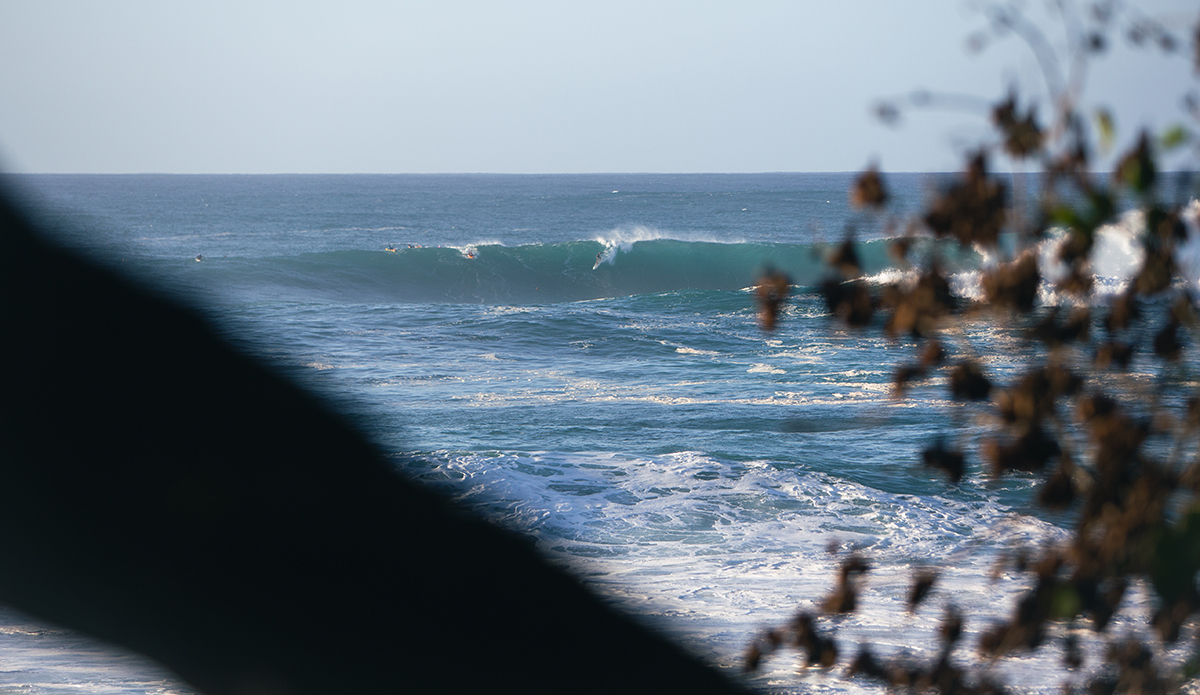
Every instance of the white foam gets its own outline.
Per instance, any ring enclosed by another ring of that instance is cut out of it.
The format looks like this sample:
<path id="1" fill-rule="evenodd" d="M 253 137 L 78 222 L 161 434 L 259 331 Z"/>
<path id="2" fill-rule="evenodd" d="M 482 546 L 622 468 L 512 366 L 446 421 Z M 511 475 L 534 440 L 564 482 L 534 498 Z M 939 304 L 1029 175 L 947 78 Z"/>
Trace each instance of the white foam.
<path id="1" fill-rule="evenodd" d="M 665 240 L 705 243 L 734 244 L 744 243 L 743 239 L 718 238 L 710 234 L 699 232 L 689 232 L 667 231 L 640 225 L 617 227 L 595 236 L 594 240 L 602 244 L 604 248 L 596 262 L 594 269 L 602 263 L 614 264 L 618 253 L 629 253 L 637 242 Z"/>
<path id="2" fill-rule="evenodd" d="M 913 269 L 899 269 L 891 268 L 863 278 L 867 283 L 877 285 L 890 285 L 895 284 L 903 286 L 907 286 L 916 282 L 920 275 L 920 271 Z"/>
<path id="3" fill-rule="evenodd" d="M 1096 232 L 1091 255 L 1091 270 L 1097 277 L 1121 280 L 1131 278 L 1141 267 L 1146 256 L 1138 238 L 1145 226 L 1144 215 L 1140 209 L 1124 214 L 1118 222 L 1101 226 Z"/>
<path id="4" fill-rule="evenodd" d="M 1113 297 L 1124 293 L 1144 262 L 1145 252 L 1139 239 L 1145 233 L 1145 217 L 1141 210 L 1132 210 L 1121 215 L 1116 222 L 1103 225 L 1096 230 L 1089 260 L 1085 271 L 1093 277 L 1094 285 L 1085 302 L 1095 305 L 1107 303 Z M 1038 302 L 1046 306 L 1078 302 L 1077 298 L 1057 291 L 1054 285 L 1066 277 L 1069 270 L 1059 259 L 1059 253 L 1068 236 L 1063 228 L 1050 229 L 1047 237 L 1034 249 L 1042 279 L 1038 292 Z M 1179 272 L 1188 288 L 1200 291 L 1200 201 L 1193 200 L 1183 208 L 1182 218 L 1187 232 L 1187 238 L 1177 246 L 1176 255 Z M 953 295 L 973 301 L 983 301 L 980 270 L 952 274 L 948 279 Z M 870 279 L 882 283 L 907 280 L 905 276 L 886 271 Z M 999 260 L 980 248 L 983 269 L 994 267 Z"/>
<path id="5" fill-rule="evenodd" d="M 461 454 L 438 452 L 426 477 L 462 481 L 451 490 L 462 501 L 500 513 L 502 520 L 533 538 L 543 553 L 576 572 L 582 580 L 649 624 L 668 633 L 708 661 L 735 671 L 748 643 L 765 628 L 782 626 L 800 609 L 815 610 L 834 585 L 838 565 L 850 549 L 858 548 L 871 564 L 856 613 L 822 621 L 823 628 L 834 629 L 843 654 L 839 675 L 859 644 L 870 644 L 880 657 L 904 654 L 927 664 L 936 658 L 936 630 L 945 606 L 954 602 L 967 613 L 966 635 L 954 658 L 961 664 L 985 668 L 972 647 L 992 623 L 1009 618 L 1019 597 L 1032 586 L 1029 576 L 1005 572 L 991 580 L 992 567 L 1002 554 L 1016 547 L 1033 549 L 1066 539 L 1067 532 L 1044 521 L 1011 512 L 991 498 L 986 485 L 970 486 L 967 496 L 894 494 L 794 466 L 780 466 L 769 461 L 723 462 L 697 452 L 684 451 L 652 457 L 602 453 Z M 1038 652 L 1002 659 L 991 666 L 997 675 L 1020 692 L 1058 692 L 1062 682 L 1061 651 L 1055 644 L 1070 628 L 1054 624 L 1046 647 Z M 836 693 L 879 692 L 876 686 L 799 669 L 795 653 L 782 653 L 769 659 L 750 684 L 774 692 L 806 691 L 818 685 Z M 1151 601 L 1149 592 L 1139 585 L 1128 593 L 1110 634 L 1143 633 Z M 908 613 L 905 600 L 916 566 L 930 566 L 940 574 L 931 596 L 916 613 Z M 1105 637 L 1077 632 L 1090 659 L 1083 672 L 1095 672 Z M 841 549 L 833 556 L 825 550 L 831 540 Z"/>
<path id="6" fill-rule="evenodd" d="M 537 306 L 522 306 L 498 305 L 488 307 L 484 309 L 484 313 L 491 316 L 505 316 L 515 314 L 521 314 L 540 313 L 543 309 Z"/>
<path id="7" fill-rule="evenodd" d="M 1176 250 L 1176 259 L 1180 272 L 1187 281 L 1189 289 L 1200 290 L 1200 200 L 1193 199 L 1183 210 L 1182 218 L 1187 232 L 1186 240 L 1179 245 Z"/>
<path id="8" fill-rule="evenodd" d="M 951 274 L 947 279 L 952 295 L 971 301 L 983 301 L 984 297 L 981 282 L 982 273 L 978 271 L 966 271 L 958 273 Z"/>

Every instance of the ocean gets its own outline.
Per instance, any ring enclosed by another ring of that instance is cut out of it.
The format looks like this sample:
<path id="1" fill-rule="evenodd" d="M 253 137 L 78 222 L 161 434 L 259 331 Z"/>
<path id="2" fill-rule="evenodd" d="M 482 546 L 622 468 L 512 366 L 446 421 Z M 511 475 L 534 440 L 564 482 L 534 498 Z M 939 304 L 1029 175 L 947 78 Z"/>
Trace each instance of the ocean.
<path id="1" fill-rule="evenodd" d="M 955 660 L 983 668 L 1017 692 L 1055 693 L 1099 668 L 1105 637 L 1061 625 L 1042 650 L 985 664 L 970 645 L 1030 587 L 1026 575 L 991 570 L 1004 554 L 1067 538 L 1073 517 L 1036 506 L 1033 474 L 987 475 L 978 447 L 992 426 L 990 404 L 952 401 L 943 370 L 911 384 L 904 398 L 894 397 L 893 373 L 916 356 L 916 341 L 843 326 L 831 316 L 817 288 L 830 273 L 824 259 L 845 239 L 854 239 L 868 280 L 877 286 L 912 275 L 887 250 L 946 177 L 915 174 L 886 175 L 892 205 L 886 213 L 859 212 L 847 200 L 853 173 L 746 175 L 23 175 L 4 178 L 59 242 L 201 311 L 232 344 L 331 402 L 393 461 L 397 474 L 423 481 L 497 523 L 531 539 L 543 553 L 597 592 L 719 668 L 739 674 L 746 647 L 765 629 L 785 624 L 798 610 L 817 610 L 850 552 L 870 561 L 858 612 L 827 620 L 845 657 L 832 670 L 804 669 L 796 653 L 779 653 L 741 681 L 762 692 L 878 693 L 882 685 L 842 676 L 857 643 L 924 662 L 936 658 L 936 632 L 947 604 L 964 609 L 967 637 Z M 0 693 L 187 693 L 188 687 L 148 661 L 6 609 L 0 612 Z M 975 355 L 998 384 L 1011 383 L 1044 349 L 1026 330 L 1058 297 L 1044 287 L 1036 314 L 999 323 L 986 314 L 970 315 L 942 339 L 951 361 Z M 1096 304 L 1119 291 L 1141 262 L 1131 242 L 1139 227 L 1135 213 L 1127 213 L 1098 234 Z M 984 254 L 923 238 L 915 255 L 938 258 L 960 298 L 979 298 L 979 268 L 991 262 Z M 767 268 L 786 272 L 795 287 L 774 332 L 759 328 L 752 286 Z M 1196 364 L 1164 370 L 1153 359 L 1136 359 L 1124 382 L 1148 390 L 1193 393 Z M 922 463 L 921 450 L 941 438 L 965 449 L 969 472 L 958 485 Z M 1112 633 L 1148 635 L 1149 593 L 1134 585 Z M 905 600 L 915 574 L 928 567 L 940 574 L 929 600 L 910 613 Z M 1089 662 L 1069 675 L 1059 666 L 1067 634 L 1080 638 Z M 1188 208 L 1193 242 L 1200 205 Z M 1016 189 L 1032 192 L 1034 182 L 1014 178 Z M 1195 285 L 1200 262 L 1183 269 Z M 1089 354 L 1071 356 L 1085 374 Z"/>

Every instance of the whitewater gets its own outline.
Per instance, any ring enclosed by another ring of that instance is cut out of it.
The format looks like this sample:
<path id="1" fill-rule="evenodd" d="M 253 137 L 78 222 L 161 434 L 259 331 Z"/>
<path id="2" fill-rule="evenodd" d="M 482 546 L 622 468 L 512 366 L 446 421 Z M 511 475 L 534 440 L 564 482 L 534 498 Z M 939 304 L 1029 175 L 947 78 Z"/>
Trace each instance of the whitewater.
<path id="1" fill-rule="evenodd" d="M 801 669 L 796 654 L 778 654 L 754 675 L 738 675 L 745 648 L 762 630 L 783 624 L 800 609 L 815 610 L 834 585 L 837 567 L 853 551 L 872 561 L 859 611 L 833 621 L 845 655 L 868 642 L 878 654 L 932 660 L 943 609 L 953 603 L 968 612 L 966 644 L 1010 612 L 1014 598 L 1029 588 L 1024 575 L 992 572 L 1002 554 L 1067 537 L 1071 515 L 1048 513 L 1032 502 L 1033 476 L 988 477 L 978 454 L 989 406 L 951 401 L 943 373 L 910 383 L 906 399 L 893 397 L 892 373 L 916 355 L 915 341 L 845 328 L 833 320 L 816 288 L 829 276 L 825 260 L 836 244 L 853 239 L 870 283 L 906 282 L 915 272 L 889 255 L 889 245 L 945 178 L 911 174 L 888 177 L 894 207 L 883 215 L 860 212 L 847 203 L 852 174 L 512 176 L 6 176 L 59 242 L 203 312 L 232 344 L 335 404 L 394 462 L 396 473 L 425 482 L 476 512 L 533 540 L 541 551 L 603 596 L 751 687 L 766 692 L 878 693 L 883 687 L 833 670 Z M 137 657 L 10 611 L 0 611 L 0 689 L 53 693 L 186 693 L 188 686 Z M 972 315 L 944 342 L 953 357 L 977 353 L 996 382 L 1011 383 L 1040 348 L 1019 328 Z M 1077 632 L 1090 659 L 1074 681 L 1098 667 L 1103 638 L 1062 627 L 1041 651 L 999 661 L 991 669 L 1018 693 L 1060 692 L 1062 639 Z M 1098 234 L 1096 305 L 1122 290 L 1140 263 L 1133 241 L 1142 221 L 1129 212 Z M 959 297 L 979 298 L 979 272 L 997 259 L 922 236 L 909 257 L 938 260 Z M 752 286 L 767 268 L 786 272 L 796 289 L 774 332 L 759 329 Z M 921 449 L 940 438 L 965 448 L 969 475 L 957 486 L 921 463 Z M 1148 592 L 1137 585 L 1126 597 L 1114 634 L 1145 634 Z M 916 571 L 935 568 L 942 576 L 926 604 L 909 613 L 904 599 Z M 1200 271 L 1200 205 L 1191 204 L 1185 272 L 1194 288 Z M 1171 377 L 1146 357 L 1135 360 L 1127 379 L 1151 388 Z M 1050 266 L 1059 237 L 1052 234 L 1037 250 Z M 1045 285 L 1038 309 L 1064 301 Z M 978 665 L 973 648 L 961 648 L 955 659 Z"/>

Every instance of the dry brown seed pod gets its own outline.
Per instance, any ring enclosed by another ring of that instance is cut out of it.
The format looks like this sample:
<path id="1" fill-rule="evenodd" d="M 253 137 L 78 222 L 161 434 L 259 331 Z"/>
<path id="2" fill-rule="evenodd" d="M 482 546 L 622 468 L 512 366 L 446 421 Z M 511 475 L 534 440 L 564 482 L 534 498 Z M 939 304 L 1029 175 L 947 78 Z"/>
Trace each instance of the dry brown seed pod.
<path id="1" fill-rule="evenodd" d="M 994 123 L 1004 135 L 1004 148 L 1011 155 L 1017 158 L 1031 157 L 1041 149 L 1043 134 L 1036 122 L 1035 110 L 1032 106 L 1023 116 L 1018 115 L 1016 107 L 1016 94 L 1011 95 L 993 109 L 992 116 Z"/>
<path id="2" fill-rule="evenodd" d="M 1064 651 L 1063 664 L 1069 668 L 1074 669 L 1083 666 L 1083 655 L 1078 643 L 1078 638 L 1074 635 L 1067 635 L 1064 641 Z"/>
<path id="3" fill-rule="evenodd" d="M 893 396 L 898 399 L 903 397 L 909 381 L 923 377 L 926 372 L 922 366 L 909 364 L 898 367 L 893 375 Z"/>
<path id="4" fill-rule="evenodd" d="M 1097 348 L 1093 362 L 1098 369 L 1107 369 L 1113 366 L 1123 369 L 1128 368 L 1133 356 L 1133 346 L 1123 341 L 1110 341 L 1100 344 Z"/>
<path id="5" fill-rule="evenodd" d="M 1171 318 L 1155 336 L 1154 341 L 1154 351 L 1157 356 L 1168 361 L 1177 361 L 1180 357 L 1183 345 L 1179 338 L 1178 331 L 1180 325 L 1178 321 Z"/>
<path id="6" fill-rule="evenodd" d="M 1071 475 L 1061 467 L 1046 480 L 1038 495 L 1038 503 L 1050 509 L 1060 510 L 1070 507 L 1075 498 L 1074 484 Z"/>
<path id="7" fill-rule="evenodd" d="M 875 165 L 871 165 L 868 169 L 857 177 L 851 190 L 850 197 L 851 203 L 857 207 L 868 207 L 881 208 L 887 203 L 888 195 L 881 176 Z"/>
<path id="8" fill-rule="evenodd" d="M 994 306 L 1012 308 L 1024 312 L 1032 311 L 1037 295 L 1037 291 L 1040 279 L 1036 258 L 1030 253 L 1026 253 L 1013 262 L 1001 265 L 983 274 L 981 284 L 986 300 Z"/>
<path id="9" fill-rule="evenodd" d="M 926 598 L 932 589 L 937 579 L 937 573 L 929 569 L 921 569 L 915 575 L 912 587 L 910 589 L 907 602 L 909 611 L 915 611 L 916 607 Z"/>
<path id="10" fill-rule="evenodd" d="M 780 272 L 768 269 L 760 279 L 755 289 L 755 294 L 759 309 L 758 313 L 761 326 L 763 330 L 772 331 L 776 326 L 779 314 L 790 292 L 791 282 L 787 275 Z"/>
<path id="11" fill-rule="evenodd" d="M 945 352 L 940 342 L 936 340 L 929 340 L 925 345 L 921 352 L 919 363 L 926 368 L 941 365 L 945 357 Z"/>
<path id="12" fill-rule="evenodd" d="M 908 261 L 908 256 L 914 241 L 912 237 L 905 236 L 893 240 L 889 245 L 888 251 L 892 258 L 903 265 L 907 265 Z"/>
<path id="13" fill-rule="evenodd" d="M 1176 300 L 1172 305 L 1170 313 L 1171 318 L 1176 321 L 1182 326 L 1193 328 L 1200 324 L 1200 315 L 1198 315 L 1194 299 L 1188 292 L 1185 291 L 1180 293 Z"/>
<path id="14" fill-rule="evenodd" d="M 822 285 L 822 291 L 829 311 L 846 324 L 853 327 L 861 327 L 869 324 L 874 312 L 874 302 L 865 284 L 860 281 L 842 282 L 832 279 L 828 279 Z"/>
<path id="15" fill-rule="evenodd" d="M 924 465 L 942 470 L 947 473 L 953 483 L 961 482 L 965 469 L 965 457 L 961 451 L 954 449 L 947 449 L 943 441 L 939 440 L 932 446 L 922 451 L 922 458 Z"/>
<path id="16" fill-rule="evenodd" d="M 1128 328 L 1133 321 L 1138 318 L 1140 314 L 1135 291 L 1132 287 L 1129 292 L 1125 293 L 1112 304 L 1108 315 L 1105 320 L 1105 327 L 1110 333 Z"/>
<path id="17" fill-rule="evenodd" d="M 1134 287 L 1139 295 L 1150 296 L 1170 288 L 1172 278 L 1175 271 L 1174 262 L 1169 252 L 1164 249 L 1156 249 L 1147 252 L 1143 264 L 1134 281 Z"/>
<path id="18" fill-rule="evenodd" d="M 761 650 L 760 645 L 756 642 L 752 642 L 743 657 L 743 672 L 754 672 L 760 665 L 764 655 Z"/>
<path id="19" fill-rule="evenodd" d="M 959 609 L 952 605 L 946 607 L 944 616 L 938 630 L 940 639 L 948 647 L 956 643 L 962 634 L 964 625 L 964 619 Z"/>
<path id="20" fill-rule="evenodd" d="M 1007 441 L 992 439 L 986 442 L 983 447 L 984 457 L 990 462 L 993 474 L 1000 475 L 1010 470 L 1033 472 L 1040 471 L 1052 459 L 1060 455 L 1061 449 L 1056 441 L 1037 425 L 1027 425 L 1015 440 Z"/>
<path id="21" fill-rule="evenodd" d="M 1084 296 L 1090 293 L 1095 284 L 1094 275 L 1088 272 L 1076 265 L 1072 265 L 1067 276 L 1058 282 L 1056 286 L 1059 291 L 1078 296 Z"/>
<path id="22" fill-rule="evenodd" d="M 954 399 L 981 400 L 988 398 L 992 387 L 991 383 L 983 373 L 982 368 L 976 363 L 972 361 L 964 361 L 955 367 L 950 374 L 950 380 L 951 394 Z"/>
<path id="23" fill-rule="evenodd" d="M 893 312 L 885 327 L 885 331 L 892 337 L 907 333 L 917 336 L 929 337 L 936 334 L 940 319 L 954 311 L 955 304 L 949 284 L 938 268 L 934 267 L 922 274 L 915 285 L 906 291 L 895 285 L 889 287 L 884 302 L 891 307 Z"/>
<path id="24" fill-rule="evenodd" d="M 807 612 L 801 612 L 792 620 L 792 627 L 796 646 L 806 654 L 806 666 L 818 665 L 823 668 L 829 668 L 835 663 L 838 655 L 837 647 L 833 639 L 824 636 L 817 630 L 815 617 Z"/>
<path id="25" fill-rule="evenodd" d="M 979 152 L 969 160 L 966 173 L 960 181 L 950 187 L 934 203 L 932 208 L 924 217 L 925 223 L 938 237 L 953 237 L 964 246 L 977 243 L 988 247 L 995 246 L 1006 219 L 1006 188 L 1001 182 L 988 176 L 985 156 Z"/>
<path id="26" fill-rule="evenodd" d="M 838 583 L 834 590 L 823 602 L 822 609 L 829 613 L 850 613 L 856 611 L 859 586 L 862 575 L 870 570 L 870 564 L 858 554 L 851 554 L 842 564 L 839 570 Z"/>
<path id="27" fill-rule="evenodd" d="M 852 662 L 846 672 L 848 677 L 859 675 L 869 678 L 886 681 L 888 680 L 888 671 L 885 665 L 877 659 L 868 645 L 860 644 L 858 656 Z"/>
<path id="28" fill-rule="evenodd" d="M 1002 416 L 1007 423 L 1017 423 L 1036 424 L 1053 412 L 1056 399 L 1063 396 L 1071 396 L 1079 392 L 1083 382 L 1081 378 L 1063 366 L 1055 364 L 1026 373 L 1015 385 L 1002 391 L 996 400 Z"/>
<path id="29" fill-rule="evenodd" d="M 1187 408 L 1185 421 L 1185 426 L 1191 429 L 1200 428 L 1200 397 L 1194 397 L 1187 400 Z"/>
<path id="30" fill-rule="evenodd" d="M 853 238 L 846 238 L 829 257 L 827 262 L 845 279 L 851 280 L 861 276 L 861 265 Z"/>

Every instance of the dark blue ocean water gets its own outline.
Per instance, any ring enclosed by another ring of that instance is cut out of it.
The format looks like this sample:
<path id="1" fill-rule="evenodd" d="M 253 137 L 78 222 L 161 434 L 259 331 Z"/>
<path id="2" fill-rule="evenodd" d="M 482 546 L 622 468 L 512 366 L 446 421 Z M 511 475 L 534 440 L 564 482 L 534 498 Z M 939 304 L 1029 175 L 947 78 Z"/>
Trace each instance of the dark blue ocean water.
<path id="1" fill-rule="evenodd" d="M 951 402 L 942 372 L 914 384 L 906 399 L 893 398 L 892 373 L 918 349 L 912 341 L 841 327 L 814 289 L 827 275 L 824 259 L 843 238 L 856 238 L 867 275 L 876 284 L 905 278 L 886 250 L 937 183 L 922 174 L 889 176 L 893 207 L 883 215 L 858 212 L 847 203 L 852 174 L 765 174 L 761 175 L 411 176 L 26 176 L 13 179 L 60 241 L 202 310 L 234 344 L 334 402 L 394 460 L 398 473 L 423 480 L 520 533 L 604 594 L 722 668 L 734 669 L 754 633 L 818 602 L 831 586 L 840 557 L 826 548 L 859 549 L 877 564 L 868 581 L 864 610 L 842 621 L 838 639 L 870 641 L 883 654 L 905 649 L 922 658 L 947 601 L 971 605 L 985 618 L 1005 615 L 1022 579 L 987 579 L 995 556 L 1014 545 L 1061 537 L 1070 520 L 1041 512 L 1029 501 L 1032 477 L 984 477 L 977 448 L 989 425 L 989 405 Z M 977 355 L 997 382 L 1010 381 L 1041 348 L 1022 331 L 1033 317 L 1000 325 L 981 315 L 944 337 L 952 358 Z M 771 691 L 877 692 L 871 684 L 795 672 L 795 662 L 781 657 L 749 682 Z M 787 272 L 798 288 L 774 333 L 758 328 L 751 285 L 767 266 Z M 1128 244 L 1136 219 L 1108 227 L 1096 271 L 1106 293 L 1119 288 L 1138 259 Z M 977 295 L 980 254 L 923 240 L 917 255 L 938 254 L 960 296 Z M 1057 692 L 1057 651 L 999 666 L 1004 677 L 1027 692 Z M 920 464 L 920 449 L 940 436 L 965 448 L 972 472 L 959 486 Z M 927 609 L 910 616 L 903 608 L 907 584 L 918 566 L 940 567 L 945 580 Z M 1147 389 L 1166 377 L 1146 360 L 1126 380 Z M 112 692 L 149 692 L 135 674 Z M 0 684 L 32 681 L 20 670 L 0 676 Z M 1129 614 L 1146 609 L 1145 593 L 1133 592 Z"/>

